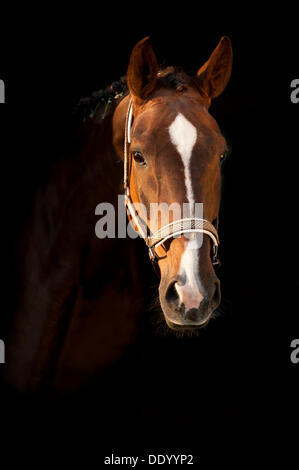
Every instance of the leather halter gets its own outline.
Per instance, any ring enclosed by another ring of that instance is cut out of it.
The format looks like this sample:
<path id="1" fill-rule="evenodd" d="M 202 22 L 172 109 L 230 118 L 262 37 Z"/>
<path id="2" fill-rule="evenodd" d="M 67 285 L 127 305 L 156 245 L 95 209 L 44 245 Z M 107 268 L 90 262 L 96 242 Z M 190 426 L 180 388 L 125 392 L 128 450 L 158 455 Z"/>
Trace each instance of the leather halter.
<path id="1" fill-rule="evenodd" d="M 130 195 L 130 190 L 129 186 L 130 180 L 130 169 L 131 161 L 128 150 L 131 142 L 131 129 L 133 117 L 133 111 L 132 100 L 130 100 L 126 116 L 124 147 L 124 182 L 125 200 L 128 217 L 132 219 L 140 235 L 144 240 L 148 248 L 151 261 L 156 269 L 159 258 L 155 251 L 158 246 L 162 245 L 167 240 L 186 233 L 202 233 L 207 235 L 212 239 L 213 245 L 212 264 L 215 266 L 220 264 L 217 255 L 218 251 L 219 239 L 217 230 L 218 228 L 218 216 L 216 219 L 215 226 L 206 219 L 193 217 L 176 220 L 162 227 L 150 236 L 151 232 L 147 225 L 138 214 Z"/>

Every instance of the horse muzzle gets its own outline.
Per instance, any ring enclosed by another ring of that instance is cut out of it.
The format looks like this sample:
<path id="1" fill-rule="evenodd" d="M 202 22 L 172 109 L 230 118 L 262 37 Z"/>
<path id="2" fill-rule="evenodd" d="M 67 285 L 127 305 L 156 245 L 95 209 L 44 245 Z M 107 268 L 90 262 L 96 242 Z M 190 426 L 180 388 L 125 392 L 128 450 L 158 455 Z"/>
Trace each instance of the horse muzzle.
<path id="1" fill-rule="evenodd" d="M 162 281 L 159 288 L 160 300 L 161 305 L 167 325 L 173 329 L 188 329 L 201 328 L 207 325 L 212 315 L 218 307 L 221 299 L 220 286 L 220 281 L 215 277 L 209 284 L 208 288 L 201 293 L 197 286 L 192 285 L 187 281 L 178 276 L 169 282 Z"/>

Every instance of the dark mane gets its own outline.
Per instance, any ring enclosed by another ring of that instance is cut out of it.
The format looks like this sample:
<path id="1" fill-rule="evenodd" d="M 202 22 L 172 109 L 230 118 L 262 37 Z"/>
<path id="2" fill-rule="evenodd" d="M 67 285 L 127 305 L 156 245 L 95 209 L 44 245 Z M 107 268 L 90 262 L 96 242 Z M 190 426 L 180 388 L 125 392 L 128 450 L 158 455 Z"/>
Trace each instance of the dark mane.
<path id="1" fill-rule="evenodd" d="M 100 90 L 94 92 L 88 97 L 81 98 L 78 103 L 75 107 L 72 114 L 72 121 L 74 124 L 84 122 L 89 119 L 92 119 L 95 115 L 100 109 L 102 106 L 102 118 L 104 119 L 108 110 L 110 103 L 114 100 L 124 95 L 127 91 L 126 76 L 122 76 L 118 81 L 115 81 L 110 85 Z"/>
<path id="2" fill-rule="evenodd" d="M 104 119 L 111 103 L 128 92 L 126 76 L 122 76 L 118 81 L 115 81 L 110 85 L 100 90 L 94 92 L 88 97 L 81 98 L 75 107 L 72 114 L 72 121 L 74 124 L 78 124 L 94 117 L 98 112 L 102 111 L 102 118 Z M 158 74 L 158 81 L 160 85 L 167 88 L 171 88 L 179 92 L 181 92 L 185 90 L 190 81 L 190 77 L 183 71 L 174 67 L 169 67 L 160 70 Z"/>

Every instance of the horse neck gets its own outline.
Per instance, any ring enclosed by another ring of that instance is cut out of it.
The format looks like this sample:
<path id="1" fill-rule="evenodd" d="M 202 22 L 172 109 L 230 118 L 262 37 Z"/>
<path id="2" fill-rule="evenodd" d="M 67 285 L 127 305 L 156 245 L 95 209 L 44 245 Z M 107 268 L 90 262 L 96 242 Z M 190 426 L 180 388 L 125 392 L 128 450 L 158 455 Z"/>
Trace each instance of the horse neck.
<path id="1" fill-rule="evenodd" d="M 122 163 L 117 156 L 112 143 L 112 114 L 99 122 L 93 120 L 83 124 L 73 135 L 65 156 L 57 161 L 50 172 L 47 183 L 37 192 L 32 214 L 28 224 L 28 231 L 30 236 L 26 237 L 28 243 L 36 241 L 36 249 L 43 255 L 50 252 L 59 243 L 60 235 L 67 231 L 71 233 L 71 242 L 76 244 L 76 238 L 80 244 L 94 236 L 95 215 L 95 208 L 99 202 L 109 202 L 116 205 L 118 192 L 121 192 L 122 169 Z"/>
<path id="2" fill-rule="evenodd" d="M 87 123 L 82 125 L 74 135 L 67 158 L 66 168 L 60 173 L 65 175 L 66 179 L 66 186 L 68 186 L 70 191 L 74 191 L 83 185 L 87 185 L 86 189 L 88 193 L 94 188 L 99 202 L 103 200 L 109 202 L 114 199 L 119 192 L 122 175 L 122 165 L 113 147 L 112 140 L 112 114 L 103 119 L 98 120 L 94 119 Z"/>

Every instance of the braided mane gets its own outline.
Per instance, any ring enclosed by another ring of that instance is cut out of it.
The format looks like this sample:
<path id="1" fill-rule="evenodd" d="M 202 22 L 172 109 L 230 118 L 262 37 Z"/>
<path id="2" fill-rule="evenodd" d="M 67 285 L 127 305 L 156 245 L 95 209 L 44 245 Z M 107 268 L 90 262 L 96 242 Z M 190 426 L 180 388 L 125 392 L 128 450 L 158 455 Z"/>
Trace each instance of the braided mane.
<path id="1" fill-rule="evenodd" d="M 84 122 L 91 119 L 95 116 L 99 109 L 100 105 L 104 106 L 104 111 L 102 114 L 102 118 L 104 119 L 107 113 L 110 103 L 115 99 L 120 97 L 127 92 L 126 76 L 122 76 L 118 81 L 115 81 L 110 85 L 100 90 L 94 92 L 88 97 L 81 98 L 78 103 L 75 107 L 72 114 L 72 118 L 73 122 Z"/>

